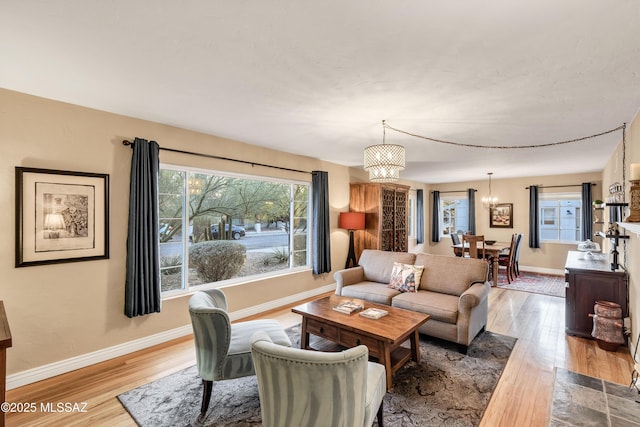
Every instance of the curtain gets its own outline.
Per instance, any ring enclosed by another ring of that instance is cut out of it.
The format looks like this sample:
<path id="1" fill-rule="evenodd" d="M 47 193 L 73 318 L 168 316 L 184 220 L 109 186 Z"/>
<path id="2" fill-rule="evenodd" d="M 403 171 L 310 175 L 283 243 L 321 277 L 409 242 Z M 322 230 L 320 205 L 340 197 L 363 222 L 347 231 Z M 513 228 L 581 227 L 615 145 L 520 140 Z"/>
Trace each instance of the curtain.
<path id="1" fill-rule="evenodd" d="M 431 232 L 431 242 L 439 242 L 440 240 L 439 220 L 440 198 L 440 191 L 433 191 L 432 217 Z"/>
<path id="2" fill-rule="evenodd" d="M 588 239 L 592 239 L 593 231 L 592 200 L 591 183 L 582 183 L 582 209 L 583 213 L 582 218 L 582 240 L 585 241 Z"/>
<path id="3" fill-rule="evenodd" d="M 467 192 L 468 194 L 468 200 L 469 226 L 469 230 L 474 236 L 476 233 L 476 226 L 475 203 L 475 190 L 470 188 Z"/>
<path id="4" fill-rule="evenodd" d="M 312 254 L 312 260 L 313 274 L 319 274 L 331 272 L 330 234 L 329 207 L 328 173 L 323 171 L 312 171 L 312 239 L 314 247 Z"/>
<path id="5" fill-rule="evenodd" d="M 420 244 L 424 243 L 424 199 L 423 190 L 419 189 L 416 196 L 416 243 Z"/>
<path id="6" fill-rule="evenodd" d="M 159 146 L 156 142 L 136 138 L 132 148 L 133 152 L 131 164 L 129 214 L 127 245 L 125 294 L 125 314 L 130 318 L 161 311 L 161 293 L 159 268 L 158 207 Z"/>
<path id="7" fill-rule="evenodd" d="M 539 227 L 539 198 L 538 196 L 539 190 L 538 186 L 533 186 L 533 185 L 529 187 L 529 245 L 530 248 L 540 248 Z"/>

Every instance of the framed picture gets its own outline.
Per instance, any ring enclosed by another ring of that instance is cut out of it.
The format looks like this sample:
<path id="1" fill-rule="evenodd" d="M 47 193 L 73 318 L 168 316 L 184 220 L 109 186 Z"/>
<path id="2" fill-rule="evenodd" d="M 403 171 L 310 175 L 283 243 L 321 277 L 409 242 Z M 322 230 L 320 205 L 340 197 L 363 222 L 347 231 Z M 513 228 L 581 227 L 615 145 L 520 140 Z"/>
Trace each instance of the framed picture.
<path id="1" fill-rule="evenodd" d="M 15 167 L 16 197 L 16 219 L 15 266 L 20 267 L 60 263 L 95 260 L 109 258 L 109 208 L 108 204 L 109 184 L 109 174 L 103 174 L 20 167 Z"/>
<path id="2" fill-rule="evenodd" d="M 505 203 L 503 204 L 498 204 L 495 206 L 490 208 L 490 228 L 513 228 L 513 203 Z"/>

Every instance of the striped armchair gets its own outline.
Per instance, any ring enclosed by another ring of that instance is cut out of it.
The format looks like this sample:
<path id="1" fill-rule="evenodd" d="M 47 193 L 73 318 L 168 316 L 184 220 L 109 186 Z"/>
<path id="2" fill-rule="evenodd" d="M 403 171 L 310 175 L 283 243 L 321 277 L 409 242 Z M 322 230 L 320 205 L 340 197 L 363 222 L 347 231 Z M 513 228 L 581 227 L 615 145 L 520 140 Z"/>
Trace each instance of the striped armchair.
<path id="1" fill-rule="evenodd" d="M 251 353 L 251 338 L 258 330 L 264 333 L 280 346 L 291 346 L 291 342 L 278 321 L 269 319 L 240 322 L 232 324 L 227 313 L 227 303 L 224 293 L 217 288 L 205 291 L 199 291 L 192 296 L 189 302 L 189 310 L 193 328 L 197 365 L 199 374 L 203 381 L 203 397 L 199 419 L 204 420 L 211 396 L 214 381 L 218 381 L 243 377 L 255 374 Z"/>
<path id="2" fill-rule="evenodd" d="M 382 426 L 383 399 L 386 393 L 386 377 L 384 365 L 368 361 L 368 348 L 362 345 L 339 352 L 324 352 L 284 347 L 272 342 L 266 333 L 256 333 L 253 338 L 252 351 L 257 376 L 263 425 L 267 427 L 313 426 L 342 427 L 371 426 L 377 413 L 378 426 Z"/>

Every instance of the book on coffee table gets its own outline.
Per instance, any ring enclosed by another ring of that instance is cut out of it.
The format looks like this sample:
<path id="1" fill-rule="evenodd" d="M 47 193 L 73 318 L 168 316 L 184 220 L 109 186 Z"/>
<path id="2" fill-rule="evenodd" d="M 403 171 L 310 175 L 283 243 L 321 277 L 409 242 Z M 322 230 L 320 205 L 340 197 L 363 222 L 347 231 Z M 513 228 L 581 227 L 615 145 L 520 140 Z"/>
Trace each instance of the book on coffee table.
<path id="1" fill-rule="evenodd" d="M 359 313 L 361 316 L 374 319 L 378 319 L 387 315 L 388 311 L 381 309 L 371 307 Z"/>
<path id="2" fill-rule="evenodd" d="M 333 307 L 333 310 L 347 314 L 350 314 L 358 311 L 363 309 L 365 307 L 364 306 L 358 303 L 351 301 L 347 301 Z"/>

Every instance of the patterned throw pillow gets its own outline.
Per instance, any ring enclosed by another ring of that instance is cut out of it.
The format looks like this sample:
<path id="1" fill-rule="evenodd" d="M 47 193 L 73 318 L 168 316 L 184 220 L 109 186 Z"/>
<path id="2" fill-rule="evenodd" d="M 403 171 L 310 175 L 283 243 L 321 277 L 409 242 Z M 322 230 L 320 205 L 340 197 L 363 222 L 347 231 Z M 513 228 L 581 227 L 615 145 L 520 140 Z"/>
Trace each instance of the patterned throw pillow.
<path id="1" fill-rule="evenodd" d="M 391 278 L 388 287 L 399 290 L 401 292 L 417 292 L 420 283 L 420 279 L 424 269 L 424 266 L 419 266 L 394 262 L 394 266 L 391 274 Z"/>

